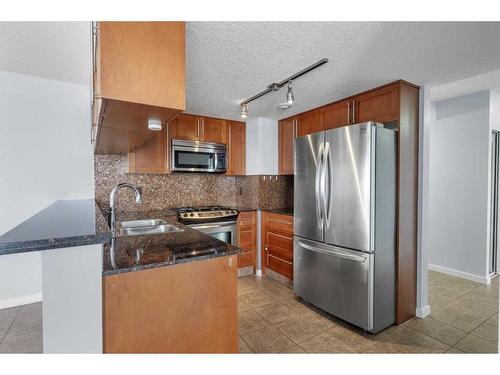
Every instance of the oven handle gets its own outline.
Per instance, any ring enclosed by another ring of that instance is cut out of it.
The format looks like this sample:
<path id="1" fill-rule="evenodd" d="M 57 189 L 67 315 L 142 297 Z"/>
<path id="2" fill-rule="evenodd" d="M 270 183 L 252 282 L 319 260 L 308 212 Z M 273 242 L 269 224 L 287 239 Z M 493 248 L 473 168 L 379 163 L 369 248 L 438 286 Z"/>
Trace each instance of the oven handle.
<path id="1" fill-rule="evenodd" d="M 189 224 L 188 227 L 195 229 L 206 229 L 219 228 L 232 226 L 236 225 L 236 221 L 228 221 L 230 222 L 219 223 L 210 225 L 204 224 Z"/>

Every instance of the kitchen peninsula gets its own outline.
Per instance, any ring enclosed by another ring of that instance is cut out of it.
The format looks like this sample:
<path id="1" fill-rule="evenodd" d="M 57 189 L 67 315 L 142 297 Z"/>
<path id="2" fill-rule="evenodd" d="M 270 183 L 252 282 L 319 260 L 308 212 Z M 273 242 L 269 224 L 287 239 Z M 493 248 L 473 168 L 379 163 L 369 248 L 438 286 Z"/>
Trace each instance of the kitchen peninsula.
<path id="1" fill-rule="evenodd" d="M 93 200 L 70 200 L 56 202 L 0 237 L 0 255 L 34 251 L 42 251 L 43 299 L 43 347 L 45 353 L 89 353 L 112 352 L 156 353 L 173 352 L 220 353 L 237 352 L 237 308 L 236 293 L 238 248 L 180 224 L 167 212 L 142 212 L 141 215 L 150 215 L 180 229 L 172 233 L 112 238 L 111 232 L 103 215 Z M 126 216 L 117 215 L 119 221 Z"/>

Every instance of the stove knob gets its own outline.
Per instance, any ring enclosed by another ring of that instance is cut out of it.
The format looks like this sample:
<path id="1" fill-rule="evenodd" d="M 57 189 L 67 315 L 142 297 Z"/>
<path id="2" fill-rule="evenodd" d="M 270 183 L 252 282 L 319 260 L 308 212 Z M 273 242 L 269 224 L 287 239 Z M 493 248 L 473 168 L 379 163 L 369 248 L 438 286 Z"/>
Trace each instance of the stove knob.
<path id="1" fill-rule="evenodd" d="M 193 217 L 194 215 L 194 213 L 190 213 L 189 217 L 190 216 Z"/>
<path id="2" fill-rule="evenodd" d="M 187 213 L 182 214 L 183 217 L 187 217 L 188 216 Z"/>
<path id="3" fill-rule="evenodd" d="M 231 211 L 232 214 L 236 214 L 236 211 L 234 210 Z"/>
<path id="4" fill-rule="evenodd" d="M 226 214 L 230 214 L 230 211 L 226 211 Z"/>

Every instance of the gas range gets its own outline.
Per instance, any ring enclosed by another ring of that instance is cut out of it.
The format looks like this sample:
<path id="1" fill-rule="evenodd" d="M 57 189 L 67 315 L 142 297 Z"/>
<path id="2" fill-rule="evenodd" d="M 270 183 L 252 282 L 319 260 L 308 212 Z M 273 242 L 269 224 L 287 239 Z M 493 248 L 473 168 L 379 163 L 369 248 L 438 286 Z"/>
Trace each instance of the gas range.
<path id="1" fill-rule="evenodd" d="M 227 206 L 206 206 L 202 207 L 185 207 L 174 209 L 177 213 L 177 218 L 180 222 L 185 223 L 191 224 L 198 223 L 207 223 L 218 222 L 233 221 L 237 220 L 238 214 L 239 216 L 239 211 L 231 208 Z"/>

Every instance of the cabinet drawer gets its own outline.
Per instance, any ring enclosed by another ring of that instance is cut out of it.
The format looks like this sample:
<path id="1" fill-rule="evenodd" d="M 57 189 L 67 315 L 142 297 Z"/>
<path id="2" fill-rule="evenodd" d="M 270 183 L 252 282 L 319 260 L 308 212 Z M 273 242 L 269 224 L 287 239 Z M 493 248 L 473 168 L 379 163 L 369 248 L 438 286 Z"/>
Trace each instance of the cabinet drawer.
<path id="1" fill-rule="evenodd" d="M 273 232 L 281 234 L 290 237 L 292 237 L 293 233 L 293 224 L 282 221 L 272 220 L 268 220 L 267 225 L 267 229 L 269 232 Z"/>
<path id="2" fill-rule="evenodd" d="M 266 257 L 266 267 L 276 272 L 286 276 L 290 278 L 293 278 L 293 263 L 275 256 L 268 253 Z"/>
<path id="3" fill-rule="evenodd" d="M 285 236 L 279 233 L 268 231 L 267 236 L 267 245 L 270 246 L 277 247 L 285 250 L 289 250 L 293 249 L 293 238 L 288 236 Z"/>
<path id="4" fill-rule="evenodd" d="M 239 253 L 238 258 L 238 268 L 246 267 L 255 265 L 255 261 L 256 255 L 255 251 L 251 251 L 247 252 Z"/>
<path id="5" fill-rule="evenodd" d="M 240 212 L 238 220 L 240 226 L 254 226 L 256 223 L 256 215 L 255 211 L 252 211 L 248 212 Z"/>

